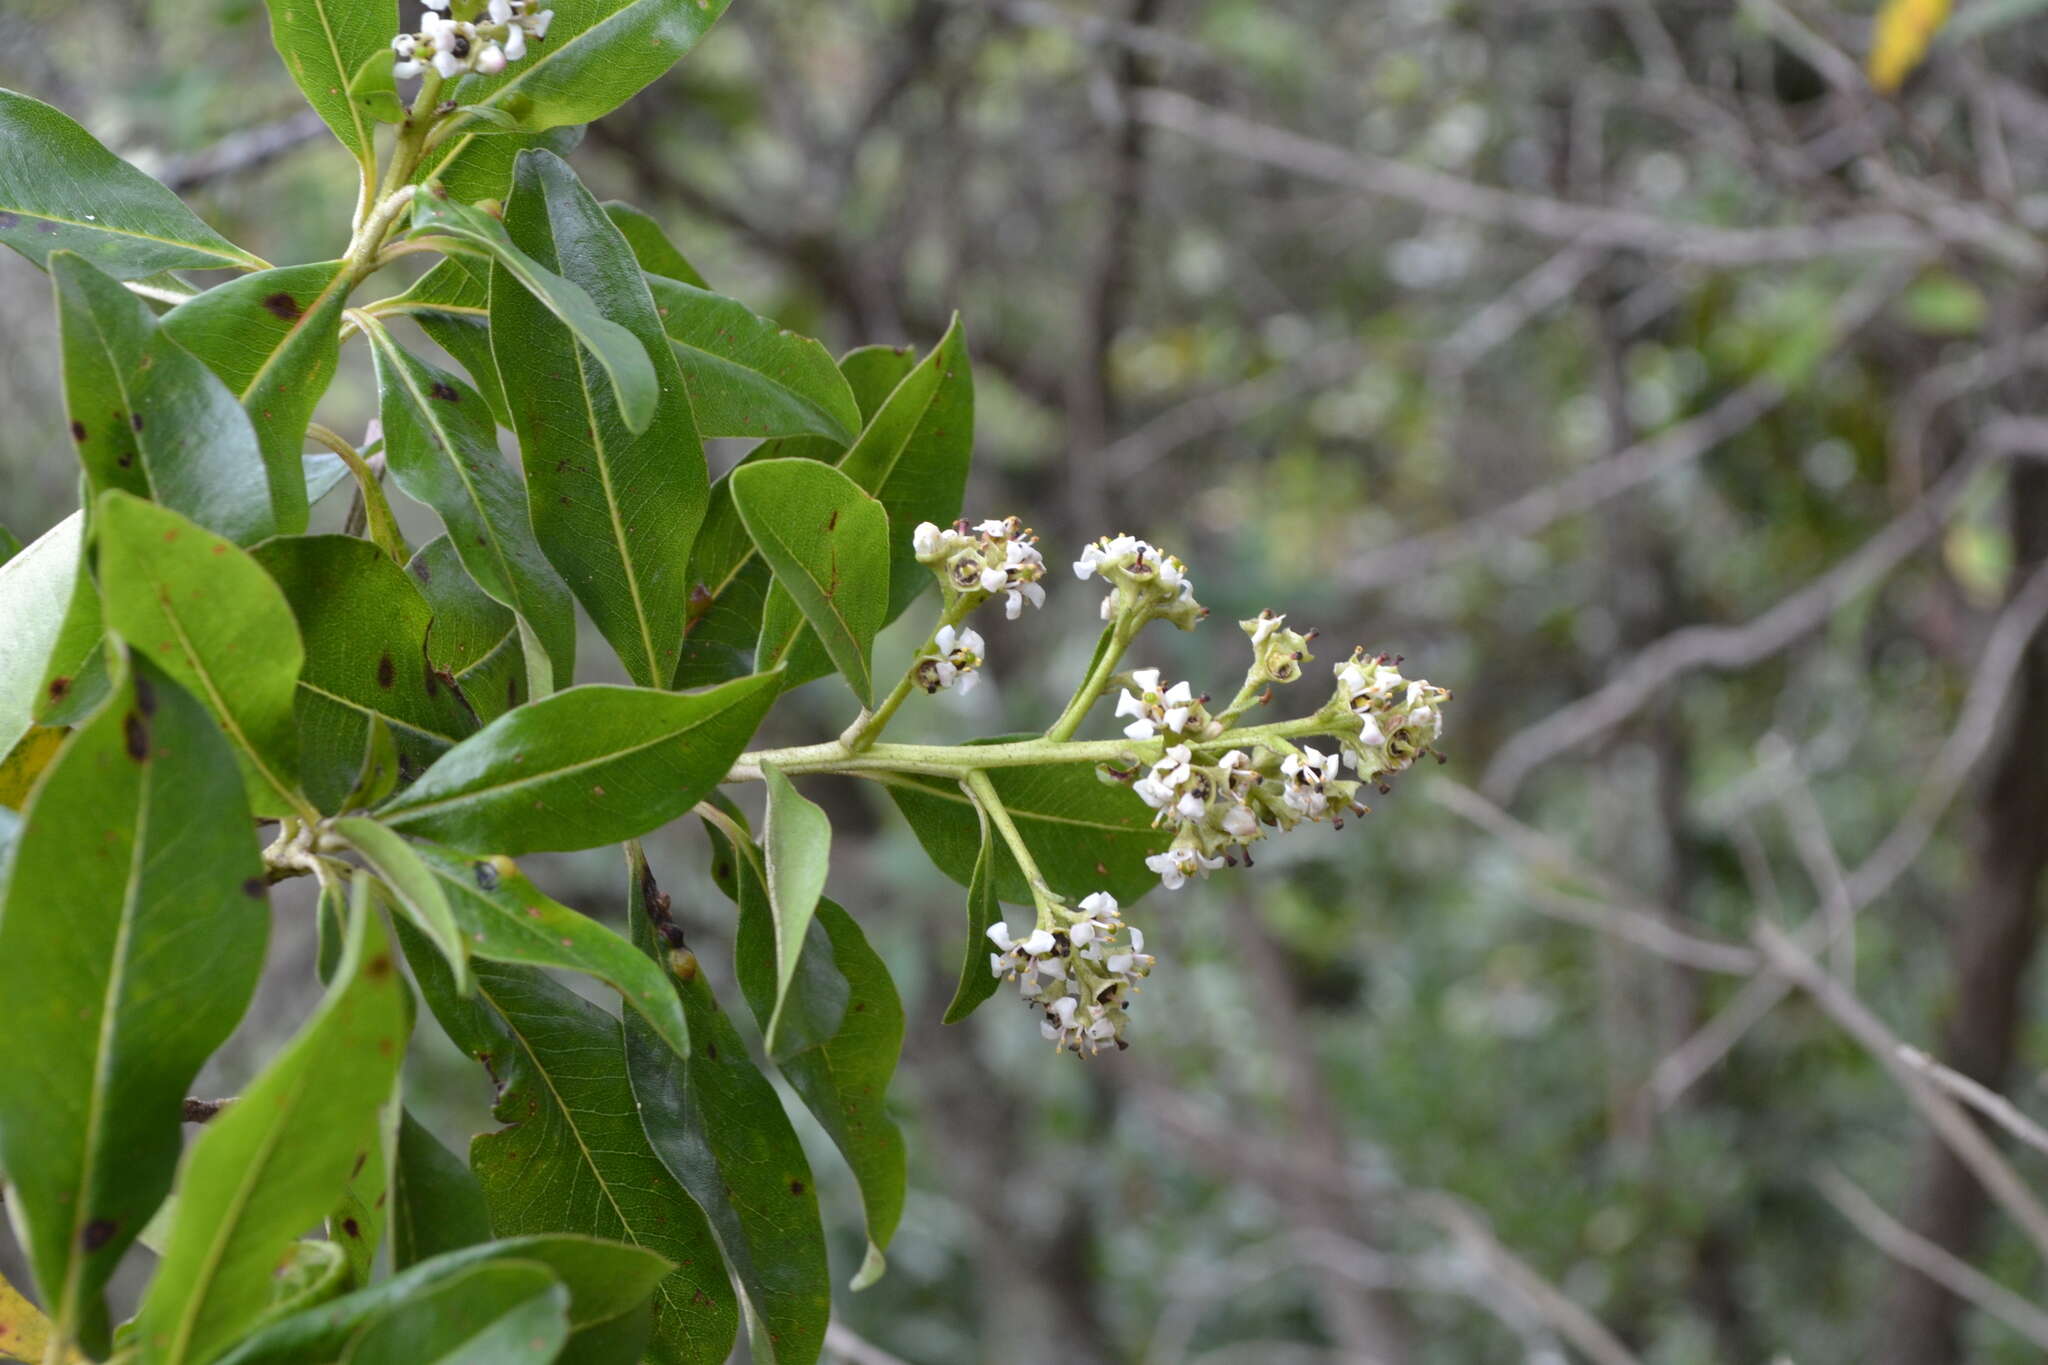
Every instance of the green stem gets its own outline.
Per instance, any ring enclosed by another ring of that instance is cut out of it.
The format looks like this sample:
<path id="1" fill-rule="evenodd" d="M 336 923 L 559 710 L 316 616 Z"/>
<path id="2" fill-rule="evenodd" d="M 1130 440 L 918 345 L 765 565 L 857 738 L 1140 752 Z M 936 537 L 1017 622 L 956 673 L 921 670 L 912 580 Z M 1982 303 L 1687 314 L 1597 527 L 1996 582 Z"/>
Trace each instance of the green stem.
<path id="1" fill-rule="evenodd" d="M 1057 742 L 1068 740 L 1078 728 L 1114 673 L 1138 626 L 1129 614 L 1119 611 L 1101 638 L 1094 663 L 1089 673 L 1060 716 L 1046 732 L 1046 739 Z"/>
<path id="2" fill-rule="evenodd" d="M 985 770 L 974 767 L 961 776 L 961 784 L 983 812 L 997 828 L 1026 879 L 1039 912 L 1039 920 L 1047 928 L 1054 927 L 1050 921 L 1052 910 L 1059 902 L 1044 878 L 1014 821 Z"/>
<path id="3" fill-rule="evenodd" d="M 949 625 L 957 625 L 972 609 L 968 598 L 956 597 L 946 607 L 923 643 L 914 653 L 912 662 L 892 691 L 873 712 L 864 712 L 842 736 L 841 740 L 851 752 L 861 752 L 875 742 L 915 687 L 917 664 L 934 648 L 938 631 Z"/>

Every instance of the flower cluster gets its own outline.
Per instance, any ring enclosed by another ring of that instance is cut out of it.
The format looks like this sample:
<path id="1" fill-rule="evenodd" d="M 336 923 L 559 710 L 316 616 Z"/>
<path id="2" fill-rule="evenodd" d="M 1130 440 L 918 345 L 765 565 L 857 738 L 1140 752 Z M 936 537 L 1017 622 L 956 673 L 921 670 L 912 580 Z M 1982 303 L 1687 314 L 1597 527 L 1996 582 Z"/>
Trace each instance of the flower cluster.
<path id="1" fill-rule="evenodd" d="M 913 531 L 913 547 L 918 560 L 933 568 L 952 591 L 963 596 L 1006 594 L 1005 616 L 1017 620 L 1025 603 L 1042 608 L 1046 594 L 1041 584 L 1045 565 L 1036 545 L 1037 537 L 1015 517 L 1001 519 L 990 519 L 971 525 L 964 518 L 946 529 L 929 522 L 919 524 Z"/>
<path id="2" fill-rule="evenodd" d="M 1384 778 L 1403 771 L 1422 755 L 1434 752 L 1433 745 L 1442 733 L 1441 707 L 1451 699 L 1451 691 L 1420 680 L 1409 680 L 1399 672 L 1400 659 L 1386 655 L 1368 656 L 1362 648 L 1335 667 L 1337 690 L 1333 704 L 1352 715 L 1358 726 L 1357 733 L 1340 733 L 1345 765 L 1357 771 L 1362 780 L 1380 782 L 1384 790 Z"/>
<path id="3" fill-rule="evenodd" d="M 1044 1011 L 1040 1034 L 1063 1051 L 1092 1054 L 1113 1043 L 1119 1050 L 1128 1046 L 1123 1036 L 1129 999 L 1156 961 L 1143 951 L 1143 932 L 1128 927 L 1128 943 L 1119 940 L 1126 931 L 1116 899 L 1104 891 L 1084 897 L 1076 912 L 1059 905 L 1050 907 L 1057 929 L 1041 925 L 1021 940 L 1013 939 L 1006 924 L 998 922 L 986 932 L 996 950 L 989 955 L 992 975 L 1017 981 L 1024 1001 Z"/>
<path id="4" fill-rule="evenodd" d="M 1154 825 L 1175 827 L 1175 841 L 1167 851 L 1147 858 L 1147 867 L 1160 876 L 1164 887 L 1172 891 L 1234 859 L 1223 851 L 1233 846 L 1244 847 L 1262 836 L 1259 797 L 1267 782 L 1245 750 L 1231 749 L 1209 764 L 1201 763 L 1187 744 L 1172 745 L 1133 785 L 1133 791 L 1155 811 Z"/>
<path id="5" fill-rule="evenodd" d="M 417 78 L 430 63 L 443 79 L 451 81 L 467 71 L 494 76 L 525 56 L 529 41 L 544 40 L 553 18 L 553 10 L 535 10 L 538 0 L 489 0 L 479 20 L 473 2 L 457 10 L 469 9 L 468 18 L 438 12 L 450 10 L 451 0 L 421 0 L 427 9 L 418 32 L 400 34 L 391 41 L 396 58 L 392 74 L 399 79 Z"/>
<path id="6" fill-rule="evenodd" d="M 1113 587 L 1102 603 L 1101 618 L 1109 621 L 1121 611 L 1128 612 L 1142 620 L 1157 617 L 1171 621 L 1182 629 L 1191 629 L 1208 611 L 1196 601 L 1182 561 L 1133 536 L 1106 536 L 1085 547 L 1073 567 L 1077 578 L 1101 577 Z"/>
<path id="7" fill-rule="evenodd" d="M 1300 679 L 1303 663 L 1312 659 L 1306 648 L 1317 632 L 1300 633 L 1285 628 L 1286 616 L 1265 609 L 1258 617 L 1239 622 L 1240 628 L 1248 635 L 1254 654 L 1254 661 L 1248 674 L 1247 687 L 1252 688 L 1269 683 L 1288 684 Z"/>
<path id="8" fill-rule="evenodd" d="M 1115 715 L 1135 717 L 1123 730 L 1126 737 L 1136 740 L 1149 740 L 1163 733 L 1201 737 L 1215 732 L 1205 707 L 1205 698 L 1194 696 L 1190 683 L 1183 681 L 1162 688 L 1160 669 L 1148 668 L 1133 670 L 1118 697 Z"/>
<path id="9" fill-rule="evenodd" d="M 978 682 L 986 642 L 972 627 L 959 629 L 949 624 L 940 627 L 935 634 L 931 648 L 917 659 L 912 670 L 915 680 L 928 694 L 954 687 L 964 697 Z"/>

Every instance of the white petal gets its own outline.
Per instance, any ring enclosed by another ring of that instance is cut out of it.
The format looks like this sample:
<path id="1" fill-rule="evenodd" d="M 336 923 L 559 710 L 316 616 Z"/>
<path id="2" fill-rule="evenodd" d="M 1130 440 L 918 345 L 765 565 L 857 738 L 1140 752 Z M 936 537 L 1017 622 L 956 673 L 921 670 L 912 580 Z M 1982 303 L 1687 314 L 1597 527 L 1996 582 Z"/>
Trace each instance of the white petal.
<path id="1" fill-rule="evenodd" d="M 1033 581 L 1022 584 L 1019 589 L 1026 600 L 1030 602 L 1032 606 L 1042 608 L 1046 597 L 1045 589 L 1040 583 Z"/>
<path id="2" fill-rule="evenodd" d="M 1014 947 L 1015 943 L 1010 934 L 1006 923 L 998 922 L 989 927 L 985 933 L 988 938 L 1001 952 L 1007 952 Z"/>
<path id="3" fill-rule="evenodd" d="M 394 63 L 393 74 L 396 79 L 411 79 L 420 75 L 424 68 L 423 63 L 417 60 L 408 60 Z"/>
<path id="4" fill-rule="evenodd" d="M 499 45 L 492 43 L 483 48 L 476 58 L 476 68 L 481 74 L 492 75 L 501 73 L 505 68 L 507 61 L 504 51 Z"/>
<path id="5" fill-rule="evenodd" d="M 979 633 L 970 627 L 961 631 L 958 637 L 959 648 L 978 658 L 984 656 L 986 651 L 985 641 Z"/>
<path id="6" fill-rule="evenodd" d="M 1005 618 L 1014 621 L 1020 617 L 1023 603 L 1019 591 L 1012 589 L 1007 593 L 1005 607 Z"/>
<path id="7" fill-rule="evenodd" d="M 1176 806 L 1176 813 L 1186 820 L 1199 820 L 1206 813 L 1206 802 L 1191 791 L 1182 796 Z"/>
<path id="8" fill-rule="evenodd" d="M 1175 684 L 1162 695 L 1162 701 L 1169 706 L 1175 706 L 1185 704 L 1192 700 L 1192 691 L 1189 683 L 1184 680 Z"/>
<path id="9" fill-rule="evenodd" d="M 1096 931 L 1093 923 L 1085 920 L 1072 926 L 1069 932 L 1071 943 L 1077 947 L 1085 946 L 1093 940 Z"/>
<path id="10" fill-rule="evenodd" d="M 929 521 L 921 523 L 914 529 L 912 539 L 914 552 L 921 557 L 929 557 L 936 552 L 940 539 L 939 527 Z"/>
<path id="11" fill-rule="evenodd" d="M 1142 953 L 1144 944 L 1144 935 L 1142 930 L 1134 927 L 1130 931 L 1131 946 L 1134 952 Z"/>
<path id="12" fill-rule="evenodd" d="M 957 635 L 956 627 L 949 624 L 940 626 L 934 637 L 934 646 L 941 655 L 948 655 L 954 652 Z"/>
<path id="13" fill-rule="evenodd" d="M 464 63 L 450 52 L 440 52 L 434 58 L 432 64 L 444 79 L 453 79 L 464 70 Z"/>
<path id="14" fill-rule="evenodd" d="M 498 24 L 506 24 L 510 22 L 512 15 L 512 7 L 509 0 L 489 0 L 487 9 L 492 22 Z"/>
<path id="15" fill-rule="evenodd" d="M 978 686 L 980 679 L 979 671 L 969 671 L 960 672 L 954 689 L 957 695 L 964 696 L 968 694 Z"/>
<path id="16" fill-rule="evenodd" d="M 526 26 L 533 39 L 545 39 L 554 14 L 551 9 L 528 15 L 526 19 Z"/>
<path id="17" fill-rule="evenodd" d="M 1037 957 L 1043 956 L 1051 951 L 1054 945 L 1054 941 L 1050 932 L 1042 927 L 1037 928 L 1021 942 L 1021 946 L 1027 954 Z"/>
<path id="18" fill-rule="evenodd" d="M 997 953 L 989 954 L 990 967 L 992 976 L 1001 977 L 1006 974 L 1005 960 L 1003 954 Z"/>
<path id="19" fill-rule="evenodd" d="M 1080 903 L 1080 908 L 1092 915 L 1101 916 L 1114 916 L 1120 912 L 1119 904 L 1112 894 L 1105 891 L 1096 891 L 1083 898 Z"/>
<path id="20" fill-rule="evenodd" d="M 1165 712 L 1164 719 L 1165 727 L 1178 734 L 1184 730 L 1189 714 L 1189 708 L 1182 706 L 1177 706 L 1169 709 Z"/>
<path id="21" fill-rule="evenodd" d="M 1114 615 L 1115 594 L 1111 593 L 1103 599 L 1099 612 L 1100 619 L 1109 620 Z"/>
<path id="22" fill-rule="evenodd" d="M 1131 722 L 1123 731 L 1126 737 L 1136 741 L 1152 740 L 1156 733 L 1155 723 L 1149 718 L 1141 718 Z"/>
<path id="23" fill-rule="evenodd" d="M 980 576 L 979 584 L 982 591 L 992 593 L 1001 589 L 1007 581 L 1007 575 L 1004 570 L 994 567 L 988 567 L 983 570 Z"/>
<path id="24" fill-rule="evenodd" d="M 1158 692 L 1161 673 L 1158 668 L 1145 668 L 1132 671 L 1131 678 L 1138 686 L 1141 692 Z"/>
<path id="25" fill-rule="evenodd" d="M 1147 707 L 1139 696 L 1129 691 L 1123 691 L 1118 694 L 1114 715 L 1120 717 L 1128 715 L 1133 716 L 1141 716 L 1147 714 Z"/>
<path id="26" fill-rule="evenodd" d="M 506 56 L 508 61 L 516 62 L 525 56 L 527 38 L 526 29 L 515 24 L 510 29 L 503 44 Z"/>

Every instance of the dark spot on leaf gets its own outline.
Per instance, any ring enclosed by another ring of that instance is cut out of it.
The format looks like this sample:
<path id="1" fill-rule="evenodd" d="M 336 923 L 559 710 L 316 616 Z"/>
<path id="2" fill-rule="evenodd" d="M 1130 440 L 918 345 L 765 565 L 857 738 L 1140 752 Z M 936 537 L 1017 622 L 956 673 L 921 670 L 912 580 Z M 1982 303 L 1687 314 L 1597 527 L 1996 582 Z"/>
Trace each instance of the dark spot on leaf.
<path id="1" fill-rule="evenodd" d="M 36 227 L 38 232 L 44 235 L 55 235 L 58 229 L 54 223 L 45 220 L 37 222 Z"/>
<path id="2" fill-rule="evenodd" d="M 143 717 L 132 710 L 125 718 L 125 740 L 127 753 L 134 761 L 141 762 L 148 760 L 150 749 L 149 727 Z"/>
<path id="3" fill-rule="evenodd" d="M 71 684 L 71 678 L 63 676 L 58 676 L 50 680 L 47 689 L 49 699 L 53 702 L 61 701 L 69 692 Z"/>
<path id="4" fill-rule="evenodd" d="M 261 899 L 265 897 L 267 888 L 267 882 L 263 877 L 253 876 L 244 880 L 241 888 L 244 895 L 252 899 Z"/>
<path id="5" fill-rule="evenodd" d="M 20 221 L 19 215 L 8 211 L 0 211 L 0 229 L 8 229 L 17 226 Z"/>
<path id="6" fill-rule="evenodd" d="M 389 953 L 380 953 L 366 964 L 364 970 L 367 977 L 372 980 L 381 980 L 389 976 L 393 969 L 393 963 Z"/>
<path id="7" fill-rule="evenodd" d="M 117 466 L 124 469 L 132 467 L 135 459 L 135 453 L 133 448 L 122 452 L 116 459 Z"/>
<path id="8" fill-rule="evenodd" d="M 82 422 L 75 419 L 71 423 L 71 432 L 75 441 L 82 443 L 88 438 L 87 430 Z"/>
<path id="9" fill-rule="evenodd" d="M 800 1180 L 791 1180 L 789 1183 L 789 1188 L 791 1195 L 800 1196 L 805 1192 L 805 1184 Z"/>
<path id="10" fill-rule="evenodd" d="M 430 583 L 432 579 L 430 561 L 422 557 L 414 560 L 411 567 L 415 577 L 423 584 Z"/>
<path id="11" fill-rule="evenodd" d="M 517 706 L 520 702 L 517 677 L 508 678 L 507 691 L 507 700 L 508 708 Z"/>
<path id="12" fill-rule="evenodd" d="M 381 656 L 378 662 L 376 673 L 377 684 L 380 688 L 389 689 L 395 685 L 395 665 L 388 652 Z"/>
<path id="13" fill-rule="evenodd" d="M 138 672 L 132 681 L 138 708 L 144 717 L 152 716 L 157 708 L 157 700 L 153 685 L 146 677 Z"/>
<path id="14" fill-rule="evenodd" d="M 342 1228 L 346 1235 L 352 1239 L 360 1239 L 361 1231 L 358 1222 L 352 1217 L 343 1219 Z"/>
<path id="15" fill-rule="evenodd" d="M 826 524 L 826 529 L 828 533 L 836 530 L 837 523 L 839 519 L 840 511 L 835 508 L 830 515 Z"/>
<path id="16" fill-rule="evenodd" d="M 367 1161 L 367 1152 L 359 1152 L 348 1179 L 352 1181 L 359 1176 Z"/>
<path id="17" fill-rule="evenodd" d="M 706 1054 L 708 1059 L 714 1061 L 718 1059 L 718 1053 L 715 1043 L 706 1043 Z"/>
<path id="18" fill-rule="evenodd" d="M 276 317 L 288 322 L 295 322 L 303 315 L 303 310 L 299 303 L 287 292 L 280 291 L 266 296 L 262 301 L 262 306 Z"/>
<path id="19" fill-rule="evenodd" d="M 432 385 L 431 396 L 440 400 L 453 403 L 459 402 L 459 394 L 452 386 L 443 381 L 437 381 Z"/>
<path id="20" fill-rule="evenodd" d="M 867 1004 L 863 1001 L 857 1001 L 852 1004 L 853 1011 L 857 1013 L 864 1012 Z"/>
<path id="21" fill-rule="evenodd" d="M 130 414 L 130 422 L 133 430 L 139 432 L 143 430 L 144 426 L 144 417 L 138 412 Z"/>
<path id="22" fill-rule="evenodd" d="M 478 887 L 487 892 L 496 890 L 500 882 L 498 871 L 492 863 L 486 860 L 480 860 L 473 865 L 473 874 Z"/>
<path id="23" fill-rule="evenodd" d="M 116 1221 L 99 1217 L 88 1222 L 81 1232 L 81 1245 L 87 1253 L 97 1252 L 111 1241 L 117 1230 Z"/>

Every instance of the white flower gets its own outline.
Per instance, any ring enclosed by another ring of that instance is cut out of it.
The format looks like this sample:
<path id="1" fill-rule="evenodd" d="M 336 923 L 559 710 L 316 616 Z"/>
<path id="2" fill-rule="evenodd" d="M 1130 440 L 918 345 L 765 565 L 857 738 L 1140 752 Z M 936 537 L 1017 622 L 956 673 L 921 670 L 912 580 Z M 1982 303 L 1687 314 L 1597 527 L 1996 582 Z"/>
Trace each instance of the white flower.
<path id="1" fill-rule="evenodd" d="M 1225 864 L 1223 858 L 1206 856 L 1191 848 L 1173 848 L 1164 853 L 1147 857 L 1146 862 L 1149 869 L 1158 874 L 1165 889 L 1179 890 L 1190 878 L 1204 876 L 1210 871 Z"/>
<path id="2" fill-rule="evenodd" d="M 1327 812 L 1329 803 L 1324 784 L 1335 774 L 1337 767 L 1336 754 L 1326 755 L 1312 747 L 1305 746 L 1301 753 L 1288 755 L 1281 765 L 1282 776 L 1287 779 L 1283 791 L 1283 799 L 1289 807 L 1311 818 L 1319 818 Z"/>
<path id="3" fill-rule="evenodd" d="M 977 685 L 986 647 L 983 638 L 971 628 L 962 629 L 949 624 L 940 627 L 935 633 L 931 649 L 919 657 L 913 667 L 913 680 L 930 694 L 953 687 L 963 697 Z"/>
<path id="4" fill-rule="evenodd" d="M 521 60 L 526 53 L 527 35 L 525 28 L 513 24 L 509 29 L 503 43 L 506 59 L 512 63 Z"/>
<path id="5" fill-rule="evenodd" d="M 437 11 L 446 11 L 449 6 L 449 0 L 420 0 L 427 9 Z"/>
<path id="6" fill-rule="evenodd" d="M 418 41 L 415 35 L 409 34 L 399 34 L 392 41 L 392 47 L 398 58 L 402 60 L 408 60 L 413 56 Z"/>
<path id="7" fill-rule="evenodd" d="M 1241 841 L 1249 840 L 1257 836 L 1259 831 L 1257 818 L 1248 806 L 1240 802 L 1232 805 L 1224 814 L 1220 823 L 1224 832 Z"/>
<path id="8" fill-rule="evenodd" d="M 1119 693 L 1115 715 L 1137 717 L 1123 730 L 1127 737 L 1136 740 L 1150 740 L 1163 730 L 1178 735 L 1185 732 L 1196 703 L 1189 683 L 1182 681 L 1161 690 L 1159 669 L 1152 668 L 1132 671 L 1130 686 Z"/>
<path id="9" fill-rule="evenodd" d="M 486 75 L 494 75 L 502 72 L 508 62 L 504 49 L 496 43 L 487 43 L 476 56 L 475 69 L 480 73 Z"/>
<path id="10" fill-rule="evenodd" d="M 943 541 L 942 533 L 937 525 L 927 521 L 919 524 L 913 531 L 912 542 L 914 553 L 921 559 L 930 558 L 937 554 Z"/>
<path id="11" fill-rule="evenodd" d="M 487 10 L 491 23 L 503 25 L 510 24 L 513 16 L 513 8 L 509 0 L 489 0 Z"/>

